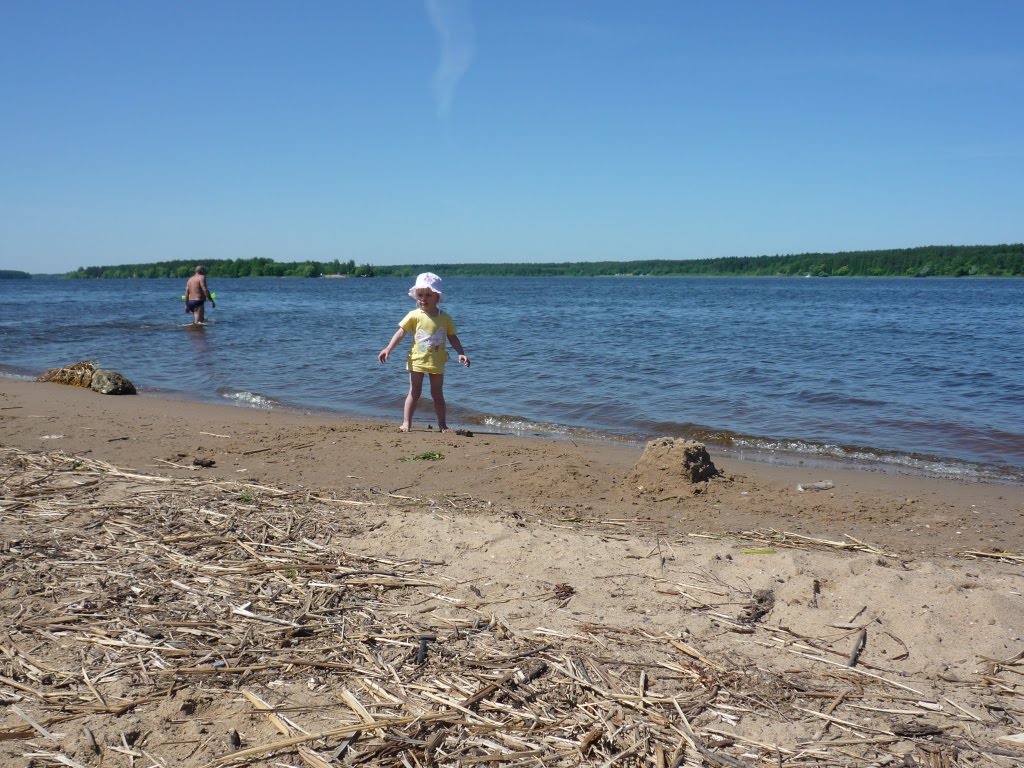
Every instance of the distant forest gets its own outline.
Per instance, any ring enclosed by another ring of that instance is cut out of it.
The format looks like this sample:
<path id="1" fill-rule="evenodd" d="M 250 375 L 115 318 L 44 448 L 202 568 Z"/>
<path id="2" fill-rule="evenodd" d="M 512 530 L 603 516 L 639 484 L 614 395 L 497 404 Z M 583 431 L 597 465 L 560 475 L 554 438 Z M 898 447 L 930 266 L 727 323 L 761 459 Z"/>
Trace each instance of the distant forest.
<path id="1" fill-rule="evenodd" d="M 1024 244 L 962 246 L 931 246 L 903 249 L 704 259 L 537 263 L 503 263 L 429 264 L 386 266 L 357 265 L 352 261 L 331 261 L 276 262 L 267 258 L 212 260 L 203 262 L 210 277 L 317 277 L 334 275 L 351 277 L 410 276 L 429 270 L 452 276 L 695 276 L 721 277 L 734 276 L 907 277 L 1020 277 L 1024 276 Z M 195 261 L 176 260 L 156 263 L 82 268 L 68 274 L 68 278 L 186 278 L 194 272 Z"/>
<path id="2" fill-rule="evenodd" d="M 30 273 L 21 271 L 11 270 L 0 270 L 0 279 L 27 279 L 31 277 Z"/>

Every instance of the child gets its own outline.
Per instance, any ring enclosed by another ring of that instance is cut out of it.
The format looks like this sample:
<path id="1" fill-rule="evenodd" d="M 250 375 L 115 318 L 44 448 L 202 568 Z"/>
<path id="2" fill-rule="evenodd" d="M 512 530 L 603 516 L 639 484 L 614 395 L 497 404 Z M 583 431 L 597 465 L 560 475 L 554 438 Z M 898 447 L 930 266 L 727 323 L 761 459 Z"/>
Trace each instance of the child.
<path id="1" fill-rule="evenodd" d="M 430 376 L 430 390 L 440 431 L 447 431 L 446 414 L 446 405 L 443 393 L 444 368 L 448 355 L 445 343 L 446 338 L 458 354 L 458 362 L 469 368 L 470 362 L 456 333 L 456 328 L 452 318 L 437 306 L 443 300 L 442 279 L 435 274 L 428 272 L 418 275 L 415 284 L 407 293 L 417 301 L 417 309 L 410 311 L 399 324 L 399 329 L 388 344 L 377 356 L 382 365 L 408 332 L 413 333 L 413 342 L 407 357 L 406 367 L 409 372 L 409 389 L 404 405 L 403 422 L 399 431 L 408 432 L 411 428 L 413 415 L 420 397 L 425 373 Z"/>

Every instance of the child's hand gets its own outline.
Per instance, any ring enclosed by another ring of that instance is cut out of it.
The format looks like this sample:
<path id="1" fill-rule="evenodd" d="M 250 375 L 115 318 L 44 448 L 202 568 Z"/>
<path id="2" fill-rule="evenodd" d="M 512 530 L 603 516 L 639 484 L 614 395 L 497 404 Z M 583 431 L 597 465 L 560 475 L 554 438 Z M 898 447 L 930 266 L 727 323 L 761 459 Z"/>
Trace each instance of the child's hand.
<path id="1" fill-rule="evenodd" d="M 390 353 L 387 349 L 385 349 L 378 353 L 378 359 L 381 364 L 385 363 L 388 358 Z"/>
<path id="2" fill-rule="evenodd" d="M 469 369 L 471 362 L 468 356 L 464 354 L 460 354 L 458 358 L 458 362 L 464 365 Z"/>

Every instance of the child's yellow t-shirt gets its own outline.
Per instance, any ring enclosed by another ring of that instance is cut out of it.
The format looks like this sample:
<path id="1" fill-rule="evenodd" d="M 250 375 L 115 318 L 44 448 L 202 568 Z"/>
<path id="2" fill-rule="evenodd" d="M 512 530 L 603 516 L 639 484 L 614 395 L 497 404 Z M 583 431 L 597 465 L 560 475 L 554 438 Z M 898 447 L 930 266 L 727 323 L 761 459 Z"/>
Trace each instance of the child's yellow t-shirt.
<path id="1" fill-rule="evenodd" d="M 446 344 L 447 336 L 457 334 L 454 322 L 446 312 L 440 310 L 437 317 L 431 317 L 418 308 L 408 313 L 398 325 L 414 337 L 407 358 L 407 370 L 426 373 L 443 373 L 445 364 L 448 359 Z"/>

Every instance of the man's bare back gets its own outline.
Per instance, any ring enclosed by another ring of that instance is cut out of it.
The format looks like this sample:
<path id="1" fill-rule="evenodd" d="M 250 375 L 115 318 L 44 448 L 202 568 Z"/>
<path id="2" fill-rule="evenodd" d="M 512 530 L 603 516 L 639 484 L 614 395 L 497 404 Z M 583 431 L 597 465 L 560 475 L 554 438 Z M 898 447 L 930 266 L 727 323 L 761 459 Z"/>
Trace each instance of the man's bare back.
<path id="1" fill-rule="evenodd" d="M 189 278 L 186 285 L 186 300 L 206 300 L 209 296 L 205 274 L 199 274 L 197 273 Z"/>
<path id="2" fill-rule="evenodd" d="M 200 265 L 195 268 L 195 274 L 189 278 L 186 284 L 185 295 L 186 302 L 185 307 L 186 312 L 193 312 L 193 324 L 202 324 L 205 320 L 205 301 L 209 300 L 212 306 L 217 307 L 207 285 L 205 267 Z"/>

